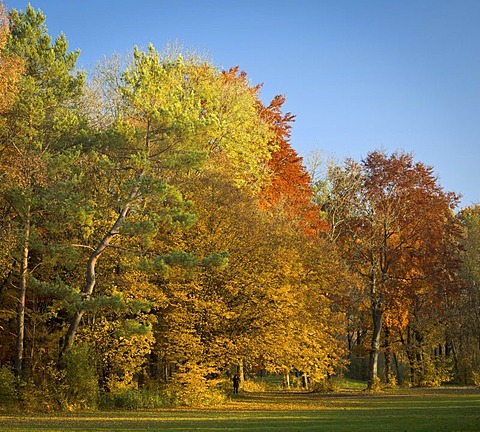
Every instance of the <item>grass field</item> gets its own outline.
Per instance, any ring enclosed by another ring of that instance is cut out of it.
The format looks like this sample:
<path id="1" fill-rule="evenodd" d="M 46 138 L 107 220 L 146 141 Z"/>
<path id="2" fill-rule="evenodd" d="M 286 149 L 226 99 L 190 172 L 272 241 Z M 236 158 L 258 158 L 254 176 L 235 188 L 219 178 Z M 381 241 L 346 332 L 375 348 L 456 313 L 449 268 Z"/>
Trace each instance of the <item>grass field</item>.
<path id="1" fill-rule="evenodd" d="M 480 431 L 480 390 L 471 388 L 443 388 L 427 390 L 400 390 L 373 395 L 359 391 L 344 391 L 329 395 L 303 393 L 268 392 L 262 393 L 243 393 L 220 408 L 200 409 L 168 409 L 152 411 L 116 411 L 67 414 L 0 414 L 0 430 L 11 431 L 61 432 L 76 431 L 230 431 L 277 431 L 281 432 L 296 431 L 323 431 L 327 432 L 344 431 L 354 432 L 359 431 L 417 432 L 424 431 L 442 432 L 465 431 Z"/>

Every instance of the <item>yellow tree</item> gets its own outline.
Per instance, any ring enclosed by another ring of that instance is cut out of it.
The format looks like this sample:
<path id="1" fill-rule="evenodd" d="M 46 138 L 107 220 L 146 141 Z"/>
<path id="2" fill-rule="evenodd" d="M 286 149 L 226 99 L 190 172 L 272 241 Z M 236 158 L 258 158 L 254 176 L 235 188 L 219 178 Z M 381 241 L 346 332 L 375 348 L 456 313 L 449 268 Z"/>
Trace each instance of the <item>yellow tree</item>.
<path id="1" fill-rule="evenodd" d="M 257 188 L 264 175 L 264 167 L 272 147 L 269 127 L 258 114 L 257 93 L 244 79 L 236 79 L 201 60 L 160 54 L 150 47 L 148 52 L 135 51 L 133 62 L 118 80 L 115 93 L 121 97 L 116 118 L 106 125 L 101 123 L 92 144 L 85 145 L 89 169 L 84 175 L 86 185 L 75 189 L 78 223 L 76 231 L 84 234 L 83 244 L 86 280 L 82 290 L 82 300 L 73 314 L 62 351 L 70 350 L 82 322 L 92 329 L 87 312 L 94 315 L 93 306 L 97 298 L 119 294 L 125 303 L 150 302 L 152 310 L 163 309 L 167 297 L 162 288 L 169 279 L 168 287 L 184 279 L 185 268 L 199 265 L 206 257 L 189 254 L 189 245 L 175 240 L 196 219 L 190 202 L 182 197 L 191 197 L 188 191 L 179 187 L 180 179 L 190 175 L 199 175 L 209 157 L 225 158 L 234 168 L 234 184 Z M 126 312 L 113 311 L 103 317 L 121 322 Z M 153 314 L 138 316 L 146 329 L 155 321 Z M 97 264 L 102 256 L 103 268 L 111 268 L 112 272 L 97 272 Z M 146 350 L 152 339 L 142 339 Z M 183 289 L 177 288 L 172 295 L 180 295 Z M 120 350 L 115 357 L 121 365 Z M 135 351 L 135 343 L 129 348 Z"/>
<path id="2" fill-rule="evenodd" d="M 465 231 L 465 236 L 462 242 L 463 250 L 460 255 L 461 263 L 459 274 L 460 287 L 458 296 L 450 304 L 448 310 L 449 314 L 447 335 L 449 344 L 446 348 L 454 355 L 457 378 L 461 382 L 480 384 L 480 259 L 480 204 L 475 204 L 463 209 L 457 216 Z"/>
<path id="3" fill-rule="evenodd" d="M 188 198 L 195 201 L 198 220 L 196 224 L 177 238 L 172 247 L 182 246 L 196 258 L 193 262 L 202 261 L 189 270 L 190 277 L 181 276 L 169 281 L 158 281 L 164 288 L 168 302 L 159 312 L 159 331 L 158 336 L 160 357 L 186 373 L 194 365 L 201 365 L 196 371 L 203 376 L 224 371 L 234 364 L 243 364 L 243 359 L 249 357 L 253 360 L 259 334 L 263 333 L 267 318 L 268 293 L 268 285 L 272 283 L 272 261 L 267 258 L 270 237 L 268 226 L 259 209 L 257 200 L 252 191 L 236 184 L 236 175 L 232 170 L 228 173 L 229 161 L 219 154 L 209 160 L 207 169 L 203 174 L 193 176 L 183 181 L 181 186 Z"/>

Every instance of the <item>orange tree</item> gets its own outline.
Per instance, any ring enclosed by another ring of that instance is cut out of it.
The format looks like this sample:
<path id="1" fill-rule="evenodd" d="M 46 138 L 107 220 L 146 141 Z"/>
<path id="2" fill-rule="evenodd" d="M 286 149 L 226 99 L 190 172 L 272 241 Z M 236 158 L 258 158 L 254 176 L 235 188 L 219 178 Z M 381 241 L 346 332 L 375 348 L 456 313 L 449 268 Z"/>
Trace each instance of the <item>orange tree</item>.
<path id="1" fill-rule="evenodd" d="M 0 112 L 5 112 L 13 103 L 13 99 L 18 89 L 18 83 L 21 73 L 24 69 L 24 62 L 17 56 L 13 56 L 5 52 L 4 49 L 6 46 L 9 34 L 9 25 L 8 18 L 4 4 L 0 1 Z"/>
<path id="2" fill-rule="evenodd" d="M 445 193 L 439 185 L 431 167 L 413 161 L 412 155 L 398 152 L 388 155 L 382 151 L 372 151 L 359 164 L 348 159 L 342 167 L 337 167 L 331 171 L 330 199 L 325 208 L 337 218 L 339 234 L 338 240 L 352 269 L 361 277 L 370 308 L 372 328 L 369 359 L 369 388 L 378 380 L 378 364 L 382 327 L 386 313 L 394 312 L 399 321 L 404 309 L 427 290 L 431 289 L 443 272 L 443 268 L 437 268 L 437 262 L 445 263 L 444 251 L 448 242 L 454 242 L 458 232 L 451 227 L 455 226 L 453 211 L 458 199 L 453 193 Z M 350 184 L 351 188 L 344 188 L 344 184 Z"/>

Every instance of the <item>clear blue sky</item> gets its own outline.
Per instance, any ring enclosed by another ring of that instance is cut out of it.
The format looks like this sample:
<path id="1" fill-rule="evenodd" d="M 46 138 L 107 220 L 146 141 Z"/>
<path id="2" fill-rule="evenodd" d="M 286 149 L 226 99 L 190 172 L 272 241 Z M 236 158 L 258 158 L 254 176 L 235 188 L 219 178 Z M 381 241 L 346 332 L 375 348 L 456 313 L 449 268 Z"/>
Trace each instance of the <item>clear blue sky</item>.
<path id="1" fill-rule="evenodd" d="M 159 51 L 172 41 L 208 55 L 216 66 L 227 69 L 237 64 L 247 72 L 253 84 L 263 83 L 262 98 L 266 103 L 276 94 L 286 94 L 286 110 L 296 115 L 291 144 L 304 158 L 314 148 L 340 159 L 352 157 L 358 160 L 374 149 L 383 148 L 390 152 L 398 149 L 412 152 L 417 160 L 433 166 L 443 189 L 463 194 L 461 207 L 480 201 L 480 0 L 215 0 L 32 0 L 31 4 L 45 12 L 50 35 L 56 37 L 61 31 L 65 33 L 72 49 L 80 48 L 81 54 L 78 65 L 87 70 L 106 55 L 129 52 L 135 44 L 145 49 L 151 41 Z M 25 9 L 27 1 L 4 0 L 8 8 Z"/>

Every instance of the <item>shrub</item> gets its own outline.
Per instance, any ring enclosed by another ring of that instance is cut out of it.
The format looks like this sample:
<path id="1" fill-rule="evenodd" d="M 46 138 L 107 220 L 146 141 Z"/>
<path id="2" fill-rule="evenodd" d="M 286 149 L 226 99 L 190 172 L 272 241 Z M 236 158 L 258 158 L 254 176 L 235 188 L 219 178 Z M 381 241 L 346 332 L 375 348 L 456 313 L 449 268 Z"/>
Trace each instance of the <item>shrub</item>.
<path id="1" fill-rule="evenodd" d="M 63 360 L 65 369 L 64 389 L 65 395 L 65 399 L 69 409 L 81 409 L 96 408 L 98 404 L 99 391 L 97 374 L 95 361 L 88 345 L 81 345 L 79 346 L 74 346 L 70 351 L 66 353 Z"/>
<path id="2" fill-rule="evenodd" d="M 393 373 L 389 373 L 385 378 L 385 387 L 390 388 L 396 388 L 398 384 L 396 375 Z"/>
<path id="3" fill-rule="evenodd" d="M 475 386 L 480 387 L 480 372 L 476 371 L 472 371 L 472 381 Z"/>
<path id="4" fill-rule="evenodd" d="M 422 374 L 419 381 L 419 387 L 438 387 L 443 383 L 451 381 L 453 377 L 453 367 L 451 362 L 441 361 L 434 361 L 429 358 L 427 358 L 424 363 L 423 373 Z"/>
<path id="5" fill-rule="evenodd" d="M 51 361 L 44 364 L 42 370 L 42 374 L 33 374 L 27 381 L 22 382 L 20 398 L 22 403 L 22 407 L 30 411 L 39 411 L 43 412 L 56 411 L 67 408 L 67 404 L 65 388 L 65 381 L 66 371 L 58 369 L 55 362 Z"/>
<path id="6" fill-rule="evenodd" d="M 340 384 L 339 380 L 334 379 L 330 378 L 324 378 L 324 379 L 317 381 L 312 384 L 312 391 L 322 393 L 326 393 L 335 392 L 339 391 L 341 387 Z"/>
<path id="7" fill-rule="evenodd" d="M 264 392 L 269 390 L 269 383 L 264 380 L 257 380 L 253 379 L 253 380 L 244 380 L 240 387 L 241 389 L 247 392 Z"/>
<path id="8" fill-rule="evenodd" d="M 0 403 L 7 405 L 11 404 L 17 396 L 17 380 L 14 374 L 8 367 L 2 366 L 0 369 Z"/>
<path id="9" fill-rule="evenodd" d="M 368 391 L 369 390 L 373 392 L 379 392 L 382 390 L 381 381 L 379 377 L 375 377 L 371 383 L 369 383 Z"/>

